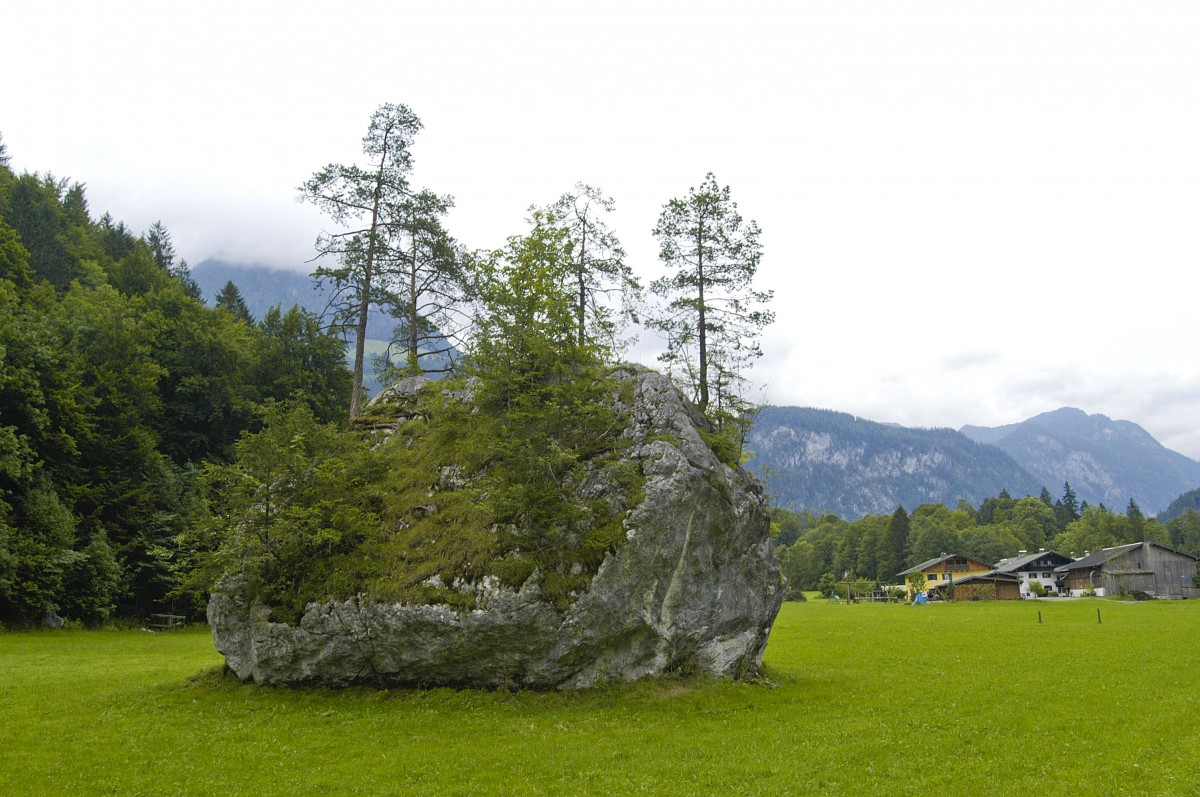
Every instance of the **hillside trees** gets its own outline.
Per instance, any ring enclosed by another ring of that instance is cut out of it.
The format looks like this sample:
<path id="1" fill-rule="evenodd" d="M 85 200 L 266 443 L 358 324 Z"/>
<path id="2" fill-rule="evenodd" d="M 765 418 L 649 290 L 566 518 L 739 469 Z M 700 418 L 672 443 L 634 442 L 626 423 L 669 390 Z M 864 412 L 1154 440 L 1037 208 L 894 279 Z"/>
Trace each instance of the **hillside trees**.
<path id="1" fill-rule="evenodd" d="M 963 508 L 952 510 L 942 504 L 922 504 L 913 512 L 910 523 L 909 545 L 906 557 L 904 569 L 947 553 L 957 551 L 961 532 L 975 524 L 972 514 Z"/>
<path id="2" fill-rule="evenodd" d="M 349 395 L 352 376 L 345 366 L 345 352 L 343 343 L 337 336 L 325 333 L 319 317 L 296 306 L 284 311 L 277 305 L 268 309 L 258 324 L 257 358 L 249 382 L 259 386 L 259 400 L 273 400 L 280 403 L 295 401 L 306 404 L 318 422 L 327 423 L 344 414 L 345 403 Z"/>
<path id="3" fill-rule="evenodd" d="M 755 222 L 744 223 L 728 186 L 720 187 L 710 172 L 699 187 L 690 188 L 687 197 L 668 200 L 653 231 L 660 247 L 660 260 L 673 272 L 652 282 L 649 289 L 665 301 L 665 306 L 656 311 L 647 324 L 665 335 L 667 349 L 660 357 L 702 411 L 710 415 L 719 426 L 740 420 L 748 406 L 742 397 L 746 369 L 762 354 L 758 339 L 763 328 L 773 321 L 773 312 L 764 307 L 773 293 L 754 289 L 753 282 L 761 257 L 760 230 Z"/>
<path id="4" fill-rule="evenodd" d="M 5 221 L 16 231 L 24 248 L 28 251 L 30 267 L 36 279 L 45 279 L 59 292 L 65 291 L 73 279 L 87 279 L 87 263 L 93 263 L 101 248 L 85 234 L 83 227 L 86 222 L 86 206 L 81 203 L 82 185 L 71 186 L 67 180 L 25 173 L 15 178 L 7 192 Z"/>
<path id="5" fill-rule="evenodd" d="M 1055 540 L 1055 548 L 1062 552 L 1082 556 L 1085 551 L 1096 551 L 1104 548 L 1144 541 L 1149 541 L 1167 545 L 1171 543 L 1169 531 L 1155 520 L 1118 514 L 1104 507 L 1086 507 L 1079 518 L 1071 523 Z"/>
<path id="6" fill-rule="evenodd" d="M 1167 530 L 1171 545 L 1177 549 L 1194 556 L 1200 557 L 1200 513 L 1193 509 L 1188 510 L 1170 520 L 1167 524 Z"/>
<path id="7" fill-rule="evenodd" d="M 207 465 L 228 459 L 238 436 L 255 426 L 254 405 L 267 396 L 303 397 L 338 375 L 348 384 L 340 341 L 300 323 L 269 330 L 247 326 L 197 301 L 170 267 L 169 236 L 161 223 L 143 240 L 107 215 L 92 222 L 82 186 L 27 174 L 17 177 L 0 167 L 0 326 L 0 624 L 18 626 L 40 623 L 48 612 L 95 623 L 117 614 L 137 616 L 170 608 L 189 554 L 181 535 L 207 514 L 208 491 L 199 476 Z M 287 373 L 265 367 L 265 357 L 287 361 Z"/>

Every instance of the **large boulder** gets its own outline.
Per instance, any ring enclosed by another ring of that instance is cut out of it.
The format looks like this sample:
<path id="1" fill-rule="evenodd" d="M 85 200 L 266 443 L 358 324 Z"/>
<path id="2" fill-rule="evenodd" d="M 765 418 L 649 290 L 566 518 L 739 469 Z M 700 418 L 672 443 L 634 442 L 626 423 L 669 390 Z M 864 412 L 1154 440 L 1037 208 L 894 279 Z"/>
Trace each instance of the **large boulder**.
<path id="1" fill-rule="evenodd" d="M 635 443 L 628 449 L 645 476 L 644 499 L 625 514 L 626 541 L 603 561 L 586 591 L 562 612 L 541 599 L 537 572 L 515 590 L 488 576 L 464 588 L 478 592 L 477 609 L 460 612 L 443 605 L 382 604 L 360 599 L 309 604 L 297 626 L 269 621 L 270 609 L 248 598 L 235 574 L 224 579 L 212 595 L 208 615 L 217 648 L 240 679 L 274 685 L 445 685 L 496 688 L 578 688 L 678 671 L 696 671 L 714 676 L 736 678 L 756 673 L 783 595 L 780 572 L 772 553 L 764 494 L 752 475 L 721 463 L 698 431 L 707 422 L 663 375 L 630 366 L 619 377 L 635 382 L 627 433 Z"/>

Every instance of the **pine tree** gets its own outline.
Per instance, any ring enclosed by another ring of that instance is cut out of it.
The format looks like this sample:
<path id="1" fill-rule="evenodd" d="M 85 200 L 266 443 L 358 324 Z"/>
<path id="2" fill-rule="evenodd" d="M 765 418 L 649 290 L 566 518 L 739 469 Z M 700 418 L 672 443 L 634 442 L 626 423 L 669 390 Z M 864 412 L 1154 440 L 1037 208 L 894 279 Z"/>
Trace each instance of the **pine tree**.
<path id="1" fill-rule="evenodd" d="M 233 281 L 229 280 L 214 299 L 217 307 L 226 309 L 236 318 L 249 325 L 254 325 L 254 320 L 239 290 Z"/>
<path id="2" fill-rule="evenodd" d="M 170 272 L 174 266 L 176 254 L 170 234 L 160 220 L 153 223 L 144 238 L 149 248 L 154 261 L 162 270 Z"/>
<path id="3" fill-rule="evenodd" d="M 1081 509 L 1078 503 L 1076 495 L 1069 482 L 1065 482 L 1063 497 L 1055 505 L 1056 517 L 1060 530 L 1064 530 L 1068 524 L 1080 518 L 1081 514 Z"/>
<path id="4" fill-rule="evenodd" d="M 881 579 L 891 580 L 902 568 L 906 556 L 910 531 L 910 519 L 904 507 L 900 506 L 894 511 L 889 520 L 887 549 L 885 562 L 881 562 L 880 573 Z"/>
<path id="5" fill-rule="evenodd" d="M 1146 519 L 1139 506 L 1135 500 L 1131 496 L 1126 512 L 1126 516 L 1129 522 L 1133 538 L 1138 541 L 1145 541 L 1145 527 Z"/>
<path id="6" fill-rule="evenodd" d="M 664 207 L 653 233 L 660 245 L 660 260 L 674 272 L 651 283 L 650 289 L 666 302 L 647 323 L 667 336 L 667 351 L 659 358 L 669 365 L 671 374 L 689 390 L 697 406 L 706 413 L 714 403 L 717 423 L 739 416 L 745 404 L 741 397 L 747 368 L 762 354 L 758 341 L 762 330 L 773 321 L 774 313 L 763 307 L 774 294 L 754 289 L 753 282 L 762 253 L 759 228 L 753 220 L 745 225 L 727 186 L 720 187 L 710 172 L 699 188 L 691 188 L 686 198 L 670 200 Z"/>
<path id="7" fill-rule="evenodd" d="M 366 329 L 371 306 L 391 305 L 387 283 L 395 278 L 382 267 L 388 262 L 389 232 L 389 209 L 399 206 L 410 193 L 407 177 L 412 168 L 411 145 L 422 125 L 419 119 L 408 107 L 401 104 L 383 104 L 372 117 L 361 147 L 370 164 L 365 168 L 354 165 L 331 164 L 316 173 L 300 187 L 302 198 L 321 208 L 337 223 L 349 228 L 337 233 L 323 233 L 317 240 L 318 257 L 333 255 L 340 265 L 319 267 L 314 273 L 319 281 L 331 283 L 334 288 L 336 321 L 355 331 L 355 349 L 353 357 L 353 384 L 348 415 L 352 421 L 359 416 L 364 372 Z"/>
<path id="8" fill-rule="evenodd" d="M 443 226 L 442 219 L 454 205 L 453 198 L 424 190 L 405 195 L 387 209 L 385 231 L 389 244 L 386 250 L 387 270 L 394 275 L 391 311 L 398 321 L 394 337 L 404 353 L 406 375 L 420 375 L 430 370 L 446 371 L 447 367 L 437 368 L 430 362 L 451 354 L 471 320 L 465 309 L 471 289 L 465 267 L 465 255 Z"/>
<path id="9" fill-rule="evenodd" d="M 636 320 L 636 304 L 642 287 L 625 261 L 625 252 L 617 236 L 605 223 L 604 216 L 613 212 L 616 203 L 598 188 L 578 182 L 573 190 L 565 194 L 546 210 L 570 233 L 570 266 L 568 278 L 573 288 L 577 335 L 580 346 L 590 340 L 601 340 L 614 348 L 617 344 L 621 326 L 618 320 Z M 616 309 L 611 305 L 614 294 L 620 298 Z"/>

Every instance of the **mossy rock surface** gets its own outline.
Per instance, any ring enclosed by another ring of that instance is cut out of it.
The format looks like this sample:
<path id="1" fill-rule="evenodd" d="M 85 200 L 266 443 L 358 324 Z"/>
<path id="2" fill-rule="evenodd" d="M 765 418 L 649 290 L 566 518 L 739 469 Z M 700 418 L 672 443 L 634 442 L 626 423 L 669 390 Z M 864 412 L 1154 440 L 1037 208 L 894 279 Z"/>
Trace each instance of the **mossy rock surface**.
<path id="1" fill-rule="evenodd" d="M 734 678 L 756 673 L 783 594 L 779 568 L 772 554 L 763 490 L 749 473 L 722 463 L 700 434 L 706 422 L 665 376 L 630 365 L 617 373 L 624 443 L 613 463 L 639 474 L 635 491 L 610 479 L 608 466 L 574 482 L 582 505 L 607 506 L 617 522 L 598 540 L 582 534 L 572 544 L 595 547 L 566 568 L 530 567 L 512 552 L 492 563 L 496 571 L 463 577 L 448 573 L 427 579 L 428 589 L 460 595 L 459 601 L 382 600 L 365 595 L 310 601 L 297 621 L 278 623 L 235 572 L 221 581 L 210 602 L 209 619 L 217 646 L 240 679 L 275 685 L 440 685 L 497 688 L 577 688 L 683 670 Z M 432 473 L 431 483 L 448 478 L 446 473 Z"/>

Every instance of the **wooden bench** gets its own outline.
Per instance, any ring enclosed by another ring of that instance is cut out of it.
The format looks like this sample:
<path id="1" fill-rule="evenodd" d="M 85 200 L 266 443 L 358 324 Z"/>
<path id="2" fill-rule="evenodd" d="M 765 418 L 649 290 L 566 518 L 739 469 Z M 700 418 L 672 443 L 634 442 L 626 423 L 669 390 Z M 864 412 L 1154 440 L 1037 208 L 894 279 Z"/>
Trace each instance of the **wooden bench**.
<path id="1" fill-rule="evenodd" d="M 149 628 L 152 630 L 174 630 L 182 628 L 186 618 L 180 615 L 166 614 L 153 614 L 149 616 Z"/>

